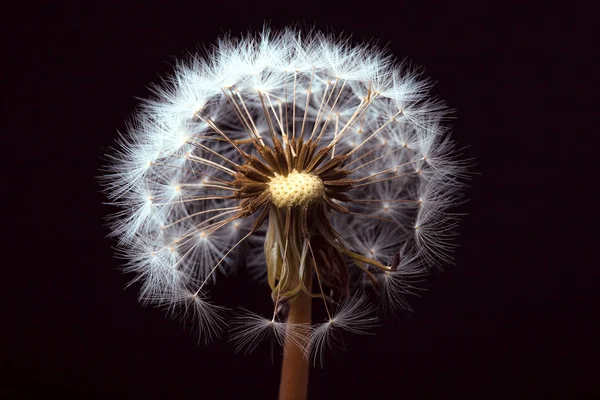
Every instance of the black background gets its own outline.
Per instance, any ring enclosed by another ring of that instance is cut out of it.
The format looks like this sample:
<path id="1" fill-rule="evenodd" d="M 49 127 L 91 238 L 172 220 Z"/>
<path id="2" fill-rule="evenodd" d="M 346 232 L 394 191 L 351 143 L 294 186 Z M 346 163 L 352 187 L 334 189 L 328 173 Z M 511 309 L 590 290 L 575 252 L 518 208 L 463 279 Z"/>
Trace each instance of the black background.
<path id="1" fill-rule="evenodd" d="M 324 367 L 311 370 L 310 399 L 362 398 L 389 399 L 466 397 L 503 398 L 591 397 L 600 395 L 597 382 L 598 364 L 595 263 L 582 249 L 596 238 L 591 220 L 596 214 L 585 187 L 597 184 L 597 178 L 583 179 L 595 155 L 592 137 L 597 106 L 582 99 L 593 89 L 584 72 L 594 48 L 584 43 L 593 34 L 583 15 L 590 12 L 573 2 L 554 9 L 530 1 L 527 6 L 450 2 L 330 2 L 283 1 L 276 3 L 199 1 L 187 3 L 162 2 L 131 5 L 79 2 L 56 5 L 24 4 L 20 14 L 5 13 L 4 39 L 8 56 L 4 62 L 3 111 L 7 116 L 2 138 L 5 167 L 2 180 L 5 242 L 2 281 L 5 296 L 2 333 L 7 337 L 0 342 L 2 394 L 24 398 L 57 395 L 61 398 L 211 398 L 238 397 L 275 399 L 278 387 L 280 360 L 265 343 L 250 355 L 237 354 L 225 339 L 205 346 L 179 322 L 166 319 L 162 311 L 138 306 L 136 287 L 123 289 L 131 277 L 122 275 L 103 218 L 115 210 L 105 205 L 97 178 L 106 151 L 151 83 L 171 72 L 174 60 L 227 32 L 235 34 L 260 29 L 266 19 L 274 29 L 298 22 L 339 33 L 352 33 L 355 40 L 376 38 L 400 58 L 406 57 L 425 68 L 425 74 L 437 82 L 433 92 L 457 110 L 452 135 L 475 161 L 468 203 L 456 210 L 469 214 L 461 220 L 455 263 L 426 283 L 427 292 L 411 301 L 416 313 L 400 315 L 366 336 L 344 335 L 346 349 L 327 354 Z M 269 291 L 241 275 L 220 281 L 213 293 L 214 301 L 263 311 L 270 308 Z"/>

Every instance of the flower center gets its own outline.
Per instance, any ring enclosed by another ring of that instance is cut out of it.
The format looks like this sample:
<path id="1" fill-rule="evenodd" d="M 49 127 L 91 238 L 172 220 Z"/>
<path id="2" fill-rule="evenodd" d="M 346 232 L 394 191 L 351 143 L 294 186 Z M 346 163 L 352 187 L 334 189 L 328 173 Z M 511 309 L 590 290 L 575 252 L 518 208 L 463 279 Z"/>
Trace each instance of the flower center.
<path id="1" fill-rule="evenodd" d="M 268 184 L 271 195 L 271 200 L 274 205 L 279 208 L 283 208 L 308 205 L 323 197 L 325 193 L 323 181 L 316 174 L 299 172 L 294 170 L 286 176 L 275 174 Z"/>

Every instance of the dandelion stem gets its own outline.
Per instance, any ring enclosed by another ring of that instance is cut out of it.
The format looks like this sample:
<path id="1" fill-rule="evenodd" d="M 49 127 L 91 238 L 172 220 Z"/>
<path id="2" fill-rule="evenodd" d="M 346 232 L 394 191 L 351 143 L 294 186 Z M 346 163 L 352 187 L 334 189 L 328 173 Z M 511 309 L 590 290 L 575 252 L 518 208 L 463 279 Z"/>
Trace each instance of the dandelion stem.
<path id="1" fill-rule="evenodd" d="M 307 397 L 307 393 L 309 377 L 309 361 L 304 349 L 307 348 L 309 337 L 309 331 L 299 331 L 302 332 L 291 340 L 291 335 L 285 339 L 279 394 L 279 400 L 305 400 Z M 302 292 L 299 295 L 296 299 L 290 306 L 287 321 L 288 324 L 311 324 L 311 298 Z"/>

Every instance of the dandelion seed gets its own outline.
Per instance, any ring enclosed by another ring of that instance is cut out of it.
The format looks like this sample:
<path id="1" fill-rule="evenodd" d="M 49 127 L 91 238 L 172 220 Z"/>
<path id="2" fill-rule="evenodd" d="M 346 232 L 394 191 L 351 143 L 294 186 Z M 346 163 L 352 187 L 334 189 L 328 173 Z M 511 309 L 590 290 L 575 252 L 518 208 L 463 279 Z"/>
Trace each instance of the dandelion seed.
<path id="1" fill-rule="evenodd" d="M 224 309 L 211 304 L 206 297 L 219 276 L 245 264 L 251 275 L 268 283 L 273 301 L 273 319 L 250 313 L 232 320 L 232 336 L 238 350 L 253 350 L 261 338 L 271 336 L 288 350 L 296 347 L 304 355 L 311 351 L 316 360 L 332 341 L 335 328 L 361 334 L 375 322 L 365 296 L 361 295 L 365 280 L 378 289 L 385 309 L 409 308 L 404 295 L 415 292 L 413 284 L 431 268 L 449 260 L 456 218 L 447 209 L 458 202 L 468 166 L 458 158 L 445 126 L 446 106 L 427 96 L 431 84 L 415 68 L 400 62 L 372 45 L 352 45 L 349 39 L 291 29 L 276 33 L 265 29 L 260 35 L 221 39 L 206 59 L 196 56 L 178 65 L 172 77 L 153 89 L 156 97 L 145 102 L 128 129 L 128 136 L 120 136 L 103 180 L 110 201 L 123 209 L 111 218 L 112 231 L 129 263 L 127 270 L 138 274 L 135 280 L 142 282 L 141 300 L 194 314 L 203 337 L 212 338 L 225 326 Z M 326 309 L 329 320 L 310 329 L 312 305 Z"/>
<path id="2" fill-rule="evenodd" d="M 279 321 L 275 318 L 269 319 L 248 311 L 245 314 L 241 314 L 232 320 L 231 340 L 236 343 L 236 350 L 248 353 L 254 350 L 259 343 L 266 338 L 269 337 L 275 341 L 280 345 L 284 344 L 285 340 L 291 341 L 304 350 L 304 344 L 302 341 L 311 328 L 309 324 L 292 324 Z"/>
<path id="3" fill-rule="evenodd" d="M 376 326 L 377 318 L 372 316 L 374 309 L 372 305 L 368 303 L 367 297 L 363 295 L 358 295 L 348 299 L 337 311 L 330 315 L 327 321 L 316 325 L 311 333 L 309 348 L 313 361 L 314 365 L 318 359 L 323 366 L 323 353 L 325 349 L 333 347 L 338 338 L 336 336 L 336 330 L 344 330 L 358 334 L 367 333 L 372 327 Z"/>

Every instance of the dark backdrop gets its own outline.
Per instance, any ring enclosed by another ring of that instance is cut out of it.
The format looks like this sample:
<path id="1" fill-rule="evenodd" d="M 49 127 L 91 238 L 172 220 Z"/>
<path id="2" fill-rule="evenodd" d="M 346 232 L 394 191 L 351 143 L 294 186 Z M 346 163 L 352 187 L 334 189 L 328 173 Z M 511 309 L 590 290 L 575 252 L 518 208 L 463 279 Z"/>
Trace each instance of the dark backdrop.
<path id="1" fill-rule="evenodd" d="M 461 222 L 454 265 L 428 280 L 422 297 L 411 299 L 415 312 L 386 322 L 370 336 L 344 335 L 345 347 L 327 355 L 324 368 L 311 370 L 310 399 L 362 398 L 391 399 L 469 396 L 524 398 L 561 397 L 579 398 L 600 394 L 593 380 L 598 372 L 594 263 L 580 248 L 595 238 L 590 220 L 595 214 L 585 189 L 597 181 L 580 179 L 595 154 L 591 137 L 595 108 L 581 99 L 591 90 L 583 72 L 588 63 L 578 51 L 594 52 L 582 42 L 592 34 L 583 17 L 588 11 L 572 2 L 554 10 L 531 2 L 526 6 L 490 5 L 450 2 L 322 2 L 282 1 L 277 3 L 197 1 L 184 4 L 141 2 L 137 5 L 79 2 L 56 5 L 22 4 L 21 13 L 5 13 L 3 109 L 8 123 L 2 137 L 4 160 L 9 160 L 2 178 L 5 241 L 2 283 L 5 299 L 1 343 L 3 393 L 22 398 L 57 395 L 61 398 L 209 398 L 236 397 L 271 399 L 277 394 L 280 362 L 265 343 L 250 355 L 237 354 L 225 339 L 205 346 L 179 322 L 166 319 L 162 311 L 137 305 L 137 287 L 123 289 L 131 277 L 122 275 L 102 218 L 115 210 L 105 205 L 97 179 L 103 156 L 139 100 L 149 94 L 146 86 L 172 71 L 173 62 L 201 43 L 209 43 L 224 32 L 238 33 L 260 29 L 265 19 L 276 29 L 297 21 L 339 33 L 352 33 L 356 40 L 377 38 L 396 55 L 425 67 L 425 74 L 437 82 L 433 92 L 457 110 L 453 136 L 476 162 L 469 201 L 457 211 L 469 213 Z M 218 303 L 270 310 L 269 292 L 240 275 L 222 280 L 212 294 Z"/>

